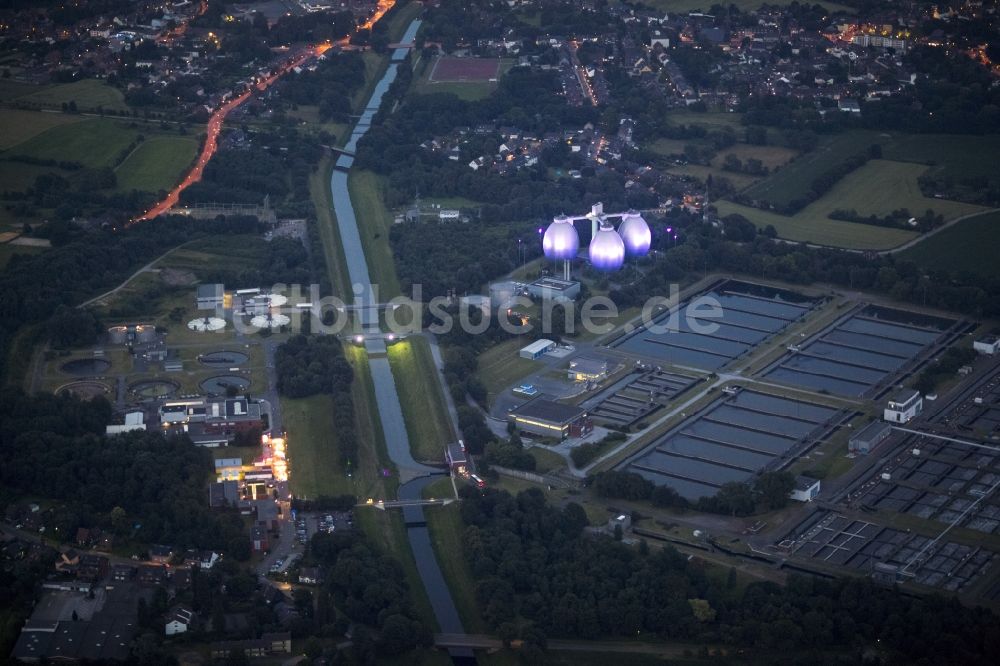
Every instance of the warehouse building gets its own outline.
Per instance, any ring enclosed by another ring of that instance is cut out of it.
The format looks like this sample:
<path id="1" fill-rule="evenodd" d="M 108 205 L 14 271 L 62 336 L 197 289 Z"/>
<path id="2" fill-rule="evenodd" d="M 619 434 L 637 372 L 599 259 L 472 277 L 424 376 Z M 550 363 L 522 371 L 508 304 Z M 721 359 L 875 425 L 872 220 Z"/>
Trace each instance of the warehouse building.
<path id="1" fill-rule="evenodd" d="M 559 403 L 540 396 L 515 408 L 508 413 L 508 420 L 515 424 L 517 428 L 525 432 L 561 440 L 570 437 L 580 437 L 590 433 L 593 429 L 593 424 L 586 411 L 576 406 Z"/>
<path id="2" fill-rule="evenodd" d="M 870 423 L 865 427 L 853 435 L 849 440 L 849 452 L 855 454 L 866 455 L 872 451 L 884 440 L 891 434 L 891 424 L 885 421 L 876 420 Z"/>
<path id="3" fill-rule="evenodd" d="M 519 353 L 520 357 L 532 360 L 536 360 L 552 349 L 556 348 L 556 342 L 546 339 L 540 339 L 522 348 Z"/>

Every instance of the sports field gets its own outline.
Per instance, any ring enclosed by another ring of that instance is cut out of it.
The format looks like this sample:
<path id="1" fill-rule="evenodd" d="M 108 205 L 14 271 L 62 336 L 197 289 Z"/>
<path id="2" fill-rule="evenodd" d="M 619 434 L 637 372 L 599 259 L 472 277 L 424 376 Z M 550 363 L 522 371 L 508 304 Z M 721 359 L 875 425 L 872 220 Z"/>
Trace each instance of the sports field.
<path id="1" fill-rule="evenodd" d="M 844 178 L 825 195 L 793 216 L 784 216 L 725 201 L 716 202 L 721 217 L 734 212 L 743 215 L 759 226 L 773 225 L 781 238 L 854 249 L 891 249 L 917 236 L 911 231 L 828 219 L 828 215 L 835 209 L 853 209 L 863 215 L 875 214 L 881 216 L 900 208 L 908 208 L 913 215 L 921 215 L 927 208 L 943 215 L 947 220 L 984 209 L 970 204 L 924 197 L 917 186 L 917 179 L 927 167 L 921 165 L 883 160 L 873 160 Z"/>
<path id="2" fill-rule="evenodd" d="M 927 269 L 960 272 L 966 271 L 986 277 L 996 278 L 1000 276 L 1000 264 L 997 260 L 996 248 L 1000 246 L 1000 212 L 993 211 L 966 219 L 924 240 L 901 253 L 902 258 L 913 261 Z"/>
<path id="3" fill-rule="evenodd" d="M 179 182 L 183 174 L 194 160 L 198 150 L 198 143 L 194 138 L 177 136 L 155 136 L 145 140 L 116 169 L 117 189 L 121 191 L 141 190 L 155 193 L 161 190 L 168 190 Z"/>
<path id="4" fill-rule="evenodd" d="M 21 143 L 56 126 L 79 122 L 81 117 L 59 113 L 48 113 L 11 109 L 0 109 L 0 152 Z"/>
<path id="5" fill-rule="evenodd" d="M 428 79 L 431 83 L 452 82 L 477 82 L 496 80 L 500 72 L 501 61 L 497 58 L 456 57 L 443 56 L 437 58 L 431 67 Z"/>
<path id="6" fill-rule="evenodd" d="M 509 60 L 463 57 L 438 57 L 428 63 L 417 64 L 421 75 L 414 81 L 413 92 L 417 94 L 450 93 L 464 100 L 473 101 L 488 97 L 496 88 L 500 77 L 511 65 L 513 61 Z"/>

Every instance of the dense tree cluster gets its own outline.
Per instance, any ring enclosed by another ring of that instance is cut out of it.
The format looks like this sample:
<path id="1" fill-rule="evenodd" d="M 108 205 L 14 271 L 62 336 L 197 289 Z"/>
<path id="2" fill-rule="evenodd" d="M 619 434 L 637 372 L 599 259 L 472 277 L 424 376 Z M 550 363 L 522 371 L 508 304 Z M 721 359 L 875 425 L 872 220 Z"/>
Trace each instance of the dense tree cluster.
<path id="1" fill-rule="evenodd" d="M 299 73 L 291 73 L 281 83 L 281 99 L 295 105 L 317 105 L 320 119 L 324 121 L 346 122 L 351 111 L 351 95 L 364 84 L 364 62 L 359 53 L 352 52 L 331 55 L 327 54 L 325 58 L 314 71 L 304 70 Z"/>
<path id="2" fill-rule="evenodd" d="M 307 560 L 322 568 L 325 574 L 323 586 L 316 593 L 315 623 L 320 630 L 336 620 L 336 609 L 341 611 L 352 623 L 358 623 L 378 632 L 377 639 L 367 632 L 361 632 L 363 650 L 373 648 L 379 655 L 390 656 L 403 654 L 419 646 L 431 645 L 431 632 L 412 607 L 405 574 L 399 562 L 375 549 L 361 534 L 319 533 L 313 536 L 308 547 Z M 352 637 L 357 643 L 358 635 Z"/>
<path id="3" fill-rule="evenodd" d="M 524 449 L 522 441 L 517 433 L 513 433 L 506 441 L 494 439 L 486 443 L 484 460 L 489 464 L 508 468 L 532 471 L 536 468 L 536 459 Z"/>
<path id="4" fill-rule="evenodd" d="M 947 349 L 938 360 L 925 367 L 914 384 L 914 388 L 924 394 L 932 392 L 939 383 L 954 375 L 963 366 L 969 364 L 976 358 L 977 354 L 972 348 L 955 346 Z"/>
<path id="5" fill-rule="evenodd" d="M 465 555 L 477 581 L 475 593 L 485 620 L 494 627 L 508 631 L 514 623 L 528 623 L 550 635 L 587 638 L 652 634 L 668 640 L 719 642 L 765 651 L 843 653 L 842 663 L 861 663 L 862 654 L 878 645 L 885 663 L 934 663 L 991 664 L 1000 647 L 1000 624 L 990 610 L 965 608 L 956 600 L 937 597 L 911 598 L 876 586 L 869 580 L 849 578 L 830 581 L 792 576 L 787 586 L 755 581 L 741 590 L 733 573 L 726 579 L 707 575 L 703 564 L 666 547 L 655 551 L 628 547 L 610 538 L 593 538 L 583 533 L 588 519 L 579 505 L 571 503 L 561 510 L 548 505 L 540 490 L 522 491 L 516 498 L 502 491 L 463 489 L 462 517 L 467 526 L 464 535 Z M 760 663 L 775 663 L 773 656 Z"/>
<path id="6" fill-rule="evenodd" d="M 746 516 L 756 512 L 764 512 L 783 508 L 789 500 L 789 495 L 794 487 L 794 477 L 786 472 L 766 472 L 747 482 L 730 482 L 723 485 L 715 495 L 702 497 L 692 503 L 681 496 L 671 487 L 657 485 L 637 473 L 611 470 L 599 473 L 591 479 L 594 490 L 599 496 L 637 501 L 648 500 L 656 506 L 682 508 L 691 507 L 699 511 L 737 516 Z"/>
<path id="7" fill-rule="evenodd" d="M 103 436 L 104 427 L 110 420 L 111 406 L 102 398 L 87 403 L 72 397 L 57 397 L 50 394 L 26 395 L 17 390 L 6 389 L 0 396 L 0 454 L 5 462 L 0 468 L 0 484 L 16 491 L 58 500 L 66 504 L 58 517 L 58 533 L 70 538 L 78 527 L 98 525 L 143 543 L 168 543 L 180 548 L 215 548 L 242 560 L 249 557 L 249 541 L 238 512 L 212 512 L 205 500 L 205 489 L 213 474 L 212 456 L 207 450 L 196 447 L 185 437 L 165 437 L 159 432 L 136 432 L 110 437 Z M 126 520 L 111 520 L 117 506 L 123 510 Z"/>
<path id="8" fill-rule="evenodd" d="M 353 369 L 345 357 L 341 341 L 335 336 L 314 336 L 296 335 L 278 347 L 275 353 L 275 364 L 278 374 L 277 389 L 281 395 L 292 398 L 301 398 L 320 393 L 339 393 L 345 391 L 349 392 L 353 377 Z"/>

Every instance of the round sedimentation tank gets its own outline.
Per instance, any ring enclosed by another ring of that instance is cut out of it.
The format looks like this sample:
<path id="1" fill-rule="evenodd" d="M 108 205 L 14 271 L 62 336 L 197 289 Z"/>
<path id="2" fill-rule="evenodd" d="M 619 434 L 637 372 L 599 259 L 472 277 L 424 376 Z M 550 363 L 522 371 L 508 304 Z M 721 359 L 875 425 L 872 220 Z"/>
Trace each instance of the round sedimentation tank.
<path id="1" fill-rule="evenodd" d="M 176 382 L 164 380 L 148 380 L 133 383 L 129 387 L 129 391 L 141 398 L 158 398 L 172 396 L 180 387 Z"/>
<path id="2" fill-rule="evenodd" d="M 250 379 L 237 375 L 221 375 L 206 379 L 200 383 L 200 387 L 208 393 L 218 395 L 224 394 L 231 390 L 239 392 L 248 388 L 251 383 Z"/>
<path id="3" fill-rule="evenodd" d="M 203 317 L 189 321 L 187 326 L 190 330 L 198 332 L 208 332 L 221 330 L 225 328 L 226 322 L 222 318 L 214 317 Z"/>
<path id="4" fill-rule="evenodd" d="M 105 384 L 101 382 L 83 380 L 85 381 L 77 381 L 64 385 L 57 390 L 57 394 L 62 396 L 67 395 L 75 395 L 78 399 L 87 400 L 100 396 L 104 396 L 110 393 L 110 388 Z"/>
<path id="5" fill-rule="evenodd" d="M 111 367 L 111 363 L 105 359 L 93 358 L 84 358 L 72 360 L 62 364 L 60 368 L 64 373 L 76 376 L 92 376 L 101 375 Z"/>
<path id="6" fill-rule="evenodd" d="M 591 242 L 589 248 L 589 256 L 592 266 L 601 271 L 613 271 L 619 269 L 623 264 L 625 256 L 625 245 L 622 239 L 609 222 L 602 221 L 598 230 Z"/>
<path id="7" fill-rule="evenodd" d="M 551 260 L 570 260 L 575 258 L 579 249 L 579 237 L 576 229 L 571 219 L 564 215 L 556 216 L 543 235 L 543 250 L 546 257 Z"/>
<path id="8" fill-rule="evenodd" d="M 624 243 L 626 255 L 631 257 L 642 256 L 648 253 L 651 243 L 651 230 L 642 216 L 637 212 L 633 210 L 622 216 L 622 221 L 617 232 Z"/>
<path id="9" fill-rule="evenodd" d="M 237 351 L 222 350 L 206 353 L 198 357 L 198 360 L 201 364 L 212 367 L 229 367 L 238 366 L 244 363 L 248 360 L 249 356 L 245 353 Z"/>
<path id="10" fill-rule="evenodd" d="M 254 327 L 262 329 L 265 328 L 278 328 L 286 325 L 290 323 L 290 319 L 287 315 L 275 314 L 269 315 L 259 315 L 255 316 L 251 319 L 251 323 Z"/>

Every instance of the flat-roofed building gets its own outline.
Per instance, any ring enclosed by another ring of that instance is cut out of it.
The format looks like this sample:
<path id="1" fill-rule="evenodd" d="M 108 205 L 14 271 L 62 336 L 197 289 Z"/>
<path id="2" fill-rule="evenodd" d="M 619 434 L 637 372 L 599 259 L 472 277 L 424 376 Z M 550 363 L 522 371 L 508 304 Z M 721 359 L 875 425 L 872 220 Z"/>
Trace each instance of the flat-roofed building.
<path id="1" fill-rule="evenodd" d="M 570 361 L 568 372 L 568 379 L 575 381 L 599 381 L 605 378 L 608 373 L 608 361 L 590 357 L 580 357 Z"/>
<path id="2" fill-rule="evenodd" d="M 526 287 L 528 293 L 537 298 L 544 300 L 562 301 L 563 302 L 575 300 L 580 292 L 580 283 L 576 281 L 547 276 L 538 279 L 530 283 Z"/>
<path id="3" fill-rule="evenodd" d="M 224 286 L 221 284 L 203 284 L 198 286 L 196 299 L 197 303 L 198 310 L 215 310 L 222 307 L 224 302 Z"/>
<path id="4" fill-rule="evenodd" d="M 922 412 L 922 397 L 918 391 L 911 389 L 903 389 L 897 393 L 889 400 L 885 409 L 883 418 L 887 421 L 894 423 L 906 423 L 918 415 Z"/>
<path id="5" fill-rule="evenodd" d="M 891 424 L 885 421 L 877 420 L 870 423 L 850 437 L 849 442 L 849 452 L 857 454 L 865 455 L 869 453 L 874 449 L 891 434 Z"/>
<path id="6" fill-rule="evenodd" d="M 540 396 L 515 408 L 508 413 L 508 420 L 514 423 L 516 427 L 526 432 L 561 440 L 570 437 L 580 437 L 592 431 L 593 425 L 586 411 L 576 406 L 559 403 Z"/>

